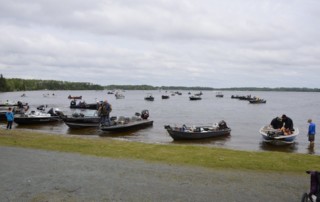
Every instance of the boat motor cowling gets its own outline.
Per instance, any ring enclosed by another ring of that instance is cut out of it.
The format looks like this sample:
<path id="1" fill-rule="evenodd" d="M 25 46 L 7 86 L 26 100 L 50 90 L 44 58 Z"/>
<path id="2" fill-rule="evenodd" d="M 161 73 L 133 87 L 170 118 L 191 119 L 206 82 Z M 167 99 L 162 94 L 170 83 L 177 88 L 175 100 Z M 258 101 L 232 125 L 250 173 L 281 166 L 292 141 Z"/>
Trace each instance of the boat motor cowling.
<path id="1" fill-rule="evenodd" d="M 141 113 L 141 118 L 144 119 L 148 119 L 149 115 L 149 111 L 147 110 L 143 110 Z"/>
<path id="2" fill-rule="evenodd" d="M 227 125 L 227 123 L 223 120 L 219 122 L 218 125 L 220 129 L 224 129 L 228 128 Z"/>

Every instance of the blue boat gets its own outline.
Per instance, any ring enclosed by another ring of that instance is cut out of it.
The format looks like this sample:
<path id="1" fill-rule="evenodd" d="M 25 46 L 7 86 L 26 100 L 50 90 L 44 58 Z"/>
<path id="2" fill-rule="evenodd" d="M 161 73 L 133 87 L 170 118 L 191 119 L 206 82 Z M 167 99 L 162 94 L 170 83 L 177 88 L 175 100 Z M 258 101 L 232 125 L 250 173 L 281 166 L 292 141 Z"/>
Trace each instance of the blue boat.
<path id="1" fill-rule="evenodd" d="M 299 133 L 299 129 L 298 128 L 294 128 L 294 130 L 292 134 L 290 135 L 285 135 L 279 130 L 281 129 L 275 129 L 268 125 L 261 128 L 259 131 L 262 136 L 264 142 L 270 143 L 276 145 L 285 145 L 294 143 L 296 138 Z"/>

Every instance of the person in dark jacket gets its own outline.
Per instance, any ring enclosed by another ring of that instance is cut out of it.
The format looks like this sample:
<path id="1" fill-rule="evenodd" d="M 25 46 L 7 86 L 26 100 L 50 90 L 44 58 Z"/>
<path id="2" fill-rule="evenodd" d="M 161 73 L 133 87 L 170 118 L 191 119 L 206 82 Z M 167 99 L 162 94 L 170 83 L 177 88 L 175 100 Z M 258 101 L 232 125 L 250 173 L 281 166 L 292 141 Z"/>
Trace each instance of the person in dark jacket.
<path id="1" fill-rule="evenodd" d="M 273 129 L 281 129 L 283 125 L 282 121 L 280 117 L 276 117 L 273 119 L 272 120 L 270 124 L 271 125 Z"/>
<path id="2" fill-rule="evenodd" d="M 283 131 L 285 135 L 290 135 L 292 134 L 294 130 L 293 126 L 293 122 L 291 118 L 286 116 L 284 113 L 281 118 L 282 118 L 283 128 L 282 126 L 282 131 Z"/>

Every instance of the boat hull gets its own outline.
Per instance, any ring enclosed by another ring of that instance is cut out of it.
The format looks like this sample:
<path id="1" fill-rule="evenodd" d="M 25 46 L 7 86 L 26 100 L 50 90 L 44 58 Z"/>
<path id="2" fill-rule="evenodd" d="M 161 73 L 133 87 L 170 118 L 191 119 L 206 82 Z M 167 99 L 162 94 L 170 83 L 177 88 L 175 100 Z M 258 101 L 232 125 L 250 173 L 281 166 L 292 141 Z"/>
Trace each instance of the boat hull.
<path id="1" fill-rule="evenodd" d="M 16 117 L 14 118 L 14 122 L 18 124 L 39 124 L 46 123 L 57 122 L 61 120 L 59 116 L 53 116 L 49 117 Z"/>
<path id="2" fill-rule="evenodd" d="M 100 123 L 100 117 L 64 117 L 63 120 L 66 125 L 70 128 L 78 128 L 95 127 L 99 127 Z"/>
<path id="3" fill-rule="evenodd" d="M 101 126 L 100 129 L 104 131 L 125 131 L 135 129 L 139 129 L 151 126 L 153 125 L 153 121 L 151 120 L 136 120 L 138 121 L 133 121 L 128 123 L 112 125 L 110 126 Z"/>
<path id="4" fill-rule="evenodd" d="M 211 138 L 225 136 L 230 135 L 231 130 L 230 128 L 213 130 L 214 131 L 200 132 L 193 132 L 176 130 L 171 127 L 166 127 L 167 131 L 171 137 L 175 140 L 193 140 Z"/>
<path id="5" fill-rule="evenodd" d="M 77 109 L 90 109 L 97 110 L 98 109 L 98 105 L 96 104 L 85 104 L 83 105 L 70 105 L 70 108 Z"/>

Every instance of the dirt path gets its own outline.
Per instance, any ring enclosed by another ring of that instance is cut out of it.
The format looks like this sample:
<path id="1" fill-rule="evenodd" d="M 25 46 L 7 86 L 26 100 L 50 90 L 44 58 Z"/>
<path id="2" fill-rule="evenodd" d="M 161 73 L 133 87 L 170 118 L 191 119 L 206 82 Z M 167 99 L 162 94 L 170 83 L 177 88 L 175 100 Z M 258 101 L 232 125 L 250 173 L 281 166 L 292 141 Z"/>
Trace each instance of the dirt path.
<path id="1" fill-rule="evenodd" d="M 200 168 L 151 163 L 140 161 L 103 158 L 74 154 L 28 149 L 4 147 L 0 147 L 0 201 L 100 201 L 220 201 L 258 201 L 265 202 L 300 201 L 300 195 L 309 187 L 309 179 L 307 175 L 298 175 L 250 172 L 242 171 L 231 171 L 211 170 Z"/>

